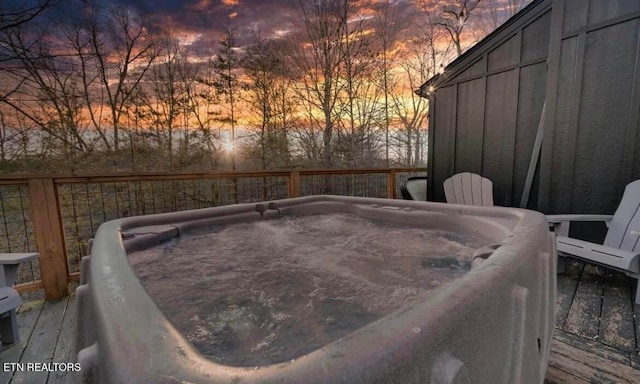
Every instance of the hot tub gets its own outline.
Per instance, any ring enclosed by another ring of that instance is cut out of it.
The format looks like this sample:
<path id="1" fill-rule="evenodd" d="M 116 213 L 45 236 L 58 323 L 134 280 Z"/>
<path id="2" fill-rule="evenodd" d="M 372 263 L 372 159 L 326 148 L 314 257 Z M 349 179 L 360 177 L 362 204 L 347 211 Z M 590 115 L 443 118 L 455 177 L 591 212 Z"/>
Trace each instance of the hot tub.
<path id="1" fill-rule="evenodd" d="M 100 226 L 88 257 L 83 258 L 81 284 L 77 290 L 77 347 L 84 383 L 542 383 L 544 379 L 555 318 L 556 246 L 543 215 L 532 211 L 497 207 L 492 208 L 397 200 L 328 196 L 314 196 L 113 220 Z"/>

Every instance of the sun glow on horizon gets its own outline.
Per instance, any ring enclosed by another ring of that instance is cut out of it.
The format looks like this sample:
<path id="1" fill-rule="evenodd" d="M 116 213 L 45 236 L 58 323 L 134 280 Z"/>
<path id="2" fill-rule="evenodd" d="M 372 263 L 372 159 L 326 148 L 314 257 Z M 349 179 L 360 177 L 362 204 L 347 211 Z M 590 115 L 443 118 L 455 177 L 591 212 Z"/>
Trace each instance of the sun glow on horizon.
<path id="1" fill-rule="evenodd" d="M 227 139 L 222 145 L 225 152 L 231 153 L 234 152 L 235 148 L 235 146 L 233 142 L 229 139 Z"/>

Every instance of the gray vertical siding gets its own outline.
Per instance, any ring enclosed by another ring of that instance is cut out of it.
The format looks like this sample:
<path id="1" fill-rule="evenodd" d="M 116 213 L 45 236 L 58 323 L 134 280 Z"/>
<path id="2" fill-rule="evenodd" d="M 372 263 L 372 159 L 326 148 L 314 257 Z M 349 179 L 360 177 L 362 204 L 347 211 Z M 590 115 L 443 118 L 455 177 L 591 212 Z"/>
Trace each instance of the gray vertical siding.
<path id="1" fill-rule="evenodd" d="M 574 168 L 573 191 L 571 195 L 571 210 L 577 212 L 609 212 L 618 205 L 624 180 L 622 173 L 627 129 L 637 129 L 627 125 L 631 108 L 630 99 L 632 84 L 630 80 L 634 78 L 636 56 L 635 47 L 638 36 L 639 23 L 637 19 L 592 32 L 587 34 L 583 59 L 582 85 L 580 97 L 580 109 L 577 118 L 578 127 Z"/>
<path id="2" fill-rule="evenodd" d="M 484 101 L 485 82 L 483 78 L 464 82 L 457 85 L 456 132 L 454 169 L 464 169 L 471 172 L 480 173 L 483 153 L 482 151 L 483 129 Z"/>
<path id="3" fill-rule="evenodd" d="M 572 185 L 568 181 L 572 180 L 573 159 L 577 128 L 575 117 L 577 111 L 579 87 L 581 83 L 575 80 L 577 72 L 582 61 L 577 60 L 578 38 L 573 38 L 562 41 L 559 65 L 558 84 L 556 92 L 557 96 L 555 107 L 555 123 L 553 127 L 553 136 L 546 137 L 545 144 L 552 147 L 550 193 L 550 212 L 570 212 L 570 207 L 565 203 L 566 195 L 572 190 Z M 550 113 L 553 114 L 554 105 L 550 105 Z"/>
<path id="4" fill-rule="evenodd" d="M 513 28 L 497 32 L 484 49 L 460 63 L 447 68 L 447 79 L 440 82 L 432 98 L 430 127 L 433 137 L 429 173 L 429 200 L 444 201 L 442 185 L 445 179 L 458 172 L 473 172 L 492 179 L 494 187 L 494 202 L 499 205 L 514 206 L 520 203 L 544 99 L 546 63 L 548 52 L 551 1 L 537 1 L 531 20 L 519 19 Z M 537 191 L 532 192 L 533 199 L 537 199 Z M 533 187 L 537 188 L 538 177 Z M 450 96 L 455 91 L 455 97 Z"/>
<path id="5" fill-rule="evenodd" d="M 431 97 L 431 144 L 429 199 L 443 202 L 442 182 L 454 173 L 468 171 L 480 174 L 494 181 L 494 200 L 497 205 L 517 206 L 520 202 L 544 103 L 546 108 L 542 157 L 537 170 L 528 207 L 548 213 L 612 213 L 619 201 L 625 185 L 640 176 L 640 1 L 616 0 L 536 0 L 522 12 L 447 68 L 446 76 L 435 80 L 436 92 Z"/>
<path id="6" fill-rule="evenodd" d="M 634 0 L 589 0 L 588 13 L 584 6 L 583 9 L 587 14 L 588 25 L 594 25 L 614 19 L 638 12 L 640 12 L 640 1 Z"/>
<path id="7" fill-rule="evenodd" d="M 442 87 L 431 100 L 433 105 L 441 105 L 441 107 L 432 112 L 432 117 L 430 120 L 432 127 L 429 134 L 429 138 L 433 143 L 429 151 L 429 164 L 431 165 L 429 175 L 429 179 L 445 180 L 451 173 L 453 169 L 453 165 L 455 138 L 455 124 L 456 86 Z M 445 201 L 444 192 L 439 188 L 435 193 L 434 198 L 438 201 Z M 432 128 L 437 121 L 438 128 Z M 429 182 L 427 187 L 431 187 L 432 182 Z"/>
<path id="8" fill-rule="evenodd" d="M 604 1 L 555 0 L 553 12 L 560 13 L 557 18 L 564 23 L 551 38 L 561 40 L 559 57 L 555 64 L 557 68 L 557 78 L 549 80 L 555 85 L 547 89 L 547 99 L 553 92 L 557 97 L 551 109 L 552 118 L 549 122 L 553 134 L 545 143 L 547 149 L 544 163 L 551 171 L 543 178 L 539 193 L 544 196 L 539 206 L 541 210 L 552 213 L 614 213 L 626 184 L 640 177 L 638 171 L 638 112 L 640 105 L 638 90 L 640 64 L 639 59 L 640 1 Z"/>
<path id="9" fill-rule="evenodd" d="M 519 35 L 514 35 L 494 49 L 488 53 L 488 71 L 491 72 L 502 69 L 509 66 L 515 65 L 519 63 L 520 37 Z"/>
<path id="10" fill-rule="evenodd" d="M 550 11 L 543 14 L 539 19 L 523 28 L 522 35 L 521 61 L 525 63 L 534 60 L 538 60 L 542 58 L 547 58 L 549 47 L 549 40 L 551 16 L 551 12 Z"/>
<path id="11" fill-rule="evenodd" d="M 517 70 L 511 70 L 492 75 L 487 77 L 484 129 L 484 136 L 482 156 L 482 169 L 478 173 L 492 180 L 494 187 L 494 204 L 499 205 L 511 205 L 511 195 L 512 189 L 516 130 L 512 128 L 516 126 L 517 117 L 518 85 L 518 75 Z"/>

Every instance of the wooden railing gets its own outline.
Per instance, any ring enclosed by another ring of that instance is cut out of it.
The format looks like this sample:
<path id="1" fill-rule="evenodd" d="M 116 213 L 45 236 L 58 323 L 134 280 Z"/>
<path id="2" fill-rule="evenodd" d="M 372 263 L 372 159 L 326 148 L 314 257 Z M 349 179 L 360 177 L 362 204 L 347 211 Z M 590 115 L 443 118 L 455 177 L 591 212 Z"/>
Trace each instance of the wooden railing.
<path id="1" fill-rule="evenodd" d="M 399 198 L 399 184 L 409 176 L 426 174 L 425 168 L 392 168 L 388 169 L 346 169 L 234 172 L 131 173 L 67 175 L 1 175 L 0 181 L 0 252 L 37 252 L 41 255 L 36 262 L 22 266 L 17 287 L 19 291 L 45 290 L 46 299 L 53 299 L 69 295 L 68 284 L 79 279 L 80 258 L 87 253 L 87 244 L 101 223 L 117 218 L 144 214 L 159 213 L 255 201 L 260 201 L 319 194 L 335 194 L 357 196 Z"/>

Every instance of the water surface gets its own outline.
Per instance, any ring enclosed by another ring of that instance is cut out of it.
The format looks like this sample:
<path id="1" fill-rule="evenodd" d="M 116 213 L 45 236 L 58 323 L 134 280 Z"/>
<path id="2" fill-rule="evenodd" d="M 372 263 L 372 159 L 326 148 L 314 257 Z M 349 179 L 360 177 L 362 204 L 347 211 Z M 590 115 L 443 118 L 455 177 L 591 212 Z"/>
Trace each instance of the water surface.
<path id="1" fill-rule="evenodd" d="M 297 358 L 332 342 L 416 299 L 423 298 L 435 289 L 460 277 L 469 270 L 471 254 L 484 244 L 478 239 L 464 234 L 402 226 L 395 223 L 369 220 L 350 214 L 329 214 L 292 217 L 204 228 L 149 249 L 130 254 L 130 261 L 145 288 L 169 320 L 207 357 L 222 364 L 236 366 L 269 365 Z"/>

